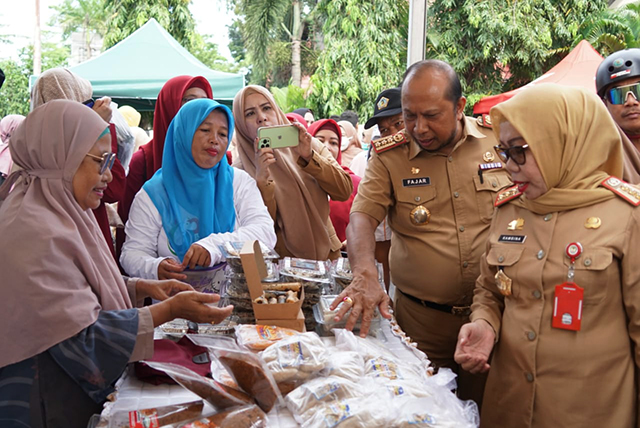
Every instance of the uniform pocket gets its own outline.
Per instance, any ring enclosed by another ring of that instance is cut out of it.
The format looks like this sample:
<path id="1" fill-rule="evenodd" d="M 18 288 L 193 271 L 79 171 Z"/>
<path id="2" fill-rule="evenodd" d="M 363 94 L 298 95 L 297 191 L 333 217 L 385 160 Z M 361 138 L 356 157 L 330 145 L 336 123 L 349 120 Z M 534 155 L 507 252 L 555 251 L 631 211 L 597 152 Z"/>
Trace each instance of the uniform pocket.
<path id="1" fill-rule="evenodd" d="M 605 248 L 592 248 L 584 251 L 576 261 L 574 266 L 575 272 L 574 280 L 576 284 L 584 289 L 584 298 L 583 303 L 587 305 L 600 303 L 606 296 L 606 291 L 610 281 L 609 277 L 616 271 L 607 269 L 611 266 L 613 259 L 613 255 L 611 251 Z M 565 256 L 564 263 L 568 271 L 570 263 L 569 259 Z"/>
<path id="2" fill-rule="evenodd" d="M 435 205 L 436 193 L 435 186 L 429 186 L 421 186 L 397 189 L 396 200 L 397 207 L 396 211 L 399 218 L 394 219 L 394 226 L 405 228 L 404 232 L 409 233 L 417 231 L 433 231 L 438 229 L 442 223 Z M 424 207 L 429 213 L 427 223 L 417 224 L 412 221 L 413 211 L 419 207 Z"/>
<path id="3" fill-rule="evenodd" d="M 486 223 L 490 223 L 494 209 L 494 203 L 498 192 L 512 185 L 513 183 L 508 173 L 503 170 L 492 172 L 483 172 L 482 183 L 479 175 L 475 175 L 473 179 L 476 191 L 476 198 L 478 206 L 478 211 L 482 222 Z"/>
<path id="4" fill-rule="evenodd" d="M 523 253 L 524 247 L 520 246 L 517 247 L 512 244 L 492 244 L 486 255 L 486 260 L 489 265 L 495 268 L 495 271 L 502 268 L 504 272 L 512 281 L 512 297 L 518 297 L 519 293 L 519 284 L 517 280 L 517 271 L 518 267 L 517 263 L 520 259 Z M 497 290 L 497 285 L 494 285 Z"/>

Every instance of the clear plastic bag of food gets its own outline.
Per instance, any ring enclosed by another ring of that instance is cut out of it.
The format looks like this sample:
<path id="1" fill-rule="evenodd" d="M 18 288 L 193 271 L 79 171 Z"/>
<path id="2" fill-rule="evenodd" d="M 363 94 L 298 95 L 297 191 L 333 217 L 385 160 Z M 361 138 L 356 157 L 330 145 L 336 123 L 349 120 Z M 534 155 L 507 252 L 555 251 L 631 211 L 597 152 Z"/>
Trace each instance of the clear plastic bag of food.
<path id="1" fill-rule="evenodd" d="M 269 347 L 260 354 L 262 358 L 271 372 L 276 382 L 304 381 L 323 370 L 329 358 L 326 345 L 322 341 L 317 334 L 311 332 L 309 333 L 300 333 L 292 337 L 285 338 Z"/>
<path id="2" fill-rule="evenodd" d="M 237 408 L 226 411 L 185 424 L 178 425 L 178 428 L 267 428 L 267 418 L 265 413 L 256 405 L 251 405 Z"/>
<path id="3" fill-rule="evenodd" d="M 204 405 L 202 400 L 179 404 L 139 410 L 117 412 L 109 417 L 109 428 L 140 428 L 174 426 L 179 423 L 189 421 L 197 417 L 201 416 Z"/>
<path id="4" fill-rule="evenodd" d="M 240 388 L 251 396 L 262 410 L 268 413 L 276 404 L 283 404 L 282 397 L 276 383 L 268 369 L 261 358 L 249 351 L 237 349 L 209 348 L 218 360 L 225 368 L 235 381 Z"/>
<path id="5" fill-rule="evenodd" d="M 357 382 L 363 378 L 365 373 L 364 362 L 364 358 L 359 353 L 351 351 L 338 351 L 335 347 L 330 350 L 330 357 L 324 370 L 325 376 L 335 376 L 344 378 L 354 382 Z"/>
<path id="6" fill-rule="evenodd" d="M 362 338 L 345 329 L 334 329 L 333 332 L 336 339 L 336 347 L 341 350 L 358 352 L 363 358 L 368 359 L 379 357 L 383 357 L 391 359 L 396 359 L 395 355 L 381 342 L 377 339 L 370 336 Z"/>
<path id="7" fill-rule="evenodd" d="M 255 351 L 262 351 L 273 344 L 285 338 L 299 334 L 297 331 L 281 327 L 261 325 L 238 325 L 235 332 L 238 344 L 248 349 Z"/>
<path id="8" fill-rule="evenodd" d="M 180 385 L 194 393 L 209 403 L 217 409 L 225 409 L 236 406 L 252 403 L 251 397 L 240 391 L 231 391 L 212 379 L 204 377 L 182 366 L 176 364 L 145 361 L 146 364 L 154 369 L 164 372 Z"/>
<path id="9" fill-rule="evenodd" d="M 350 285 L 353 279 L 353 274 L 350 265 L 349 259 L 345 257 L 341 257 L 331 262 L 330 273 L 332 281 L 332 287 L 329 289 L 327 294 L 339 294 Z M 384 284 L 384 278 L 382 265 L 376 262 L 376 267 L 378 271 L 378 279 L 383 289 L 385 289 Z"/>
<path id="10" fill-rule="evenodd" d="M 241 263 L 240 252 L 246 242 L 225 242 L 224 244 L 219 246 L 223 256 L 224 256 L 229 267 L 236 272 L 243 272 L 242 261 Z M 279 255 L 273 250 L 268 248 L 267 246 L 260 242 L 260 246 L 265 262 L 270 263 L 277 262 Z"/>
<path id="11" fill-rule="evenodd" d="M 385 401 L 373 395 L 373 396 L 353 398 L 343 400 L 333 401 L 322 406 L 319 406 L 303 415 L 303 421 L 300 425 L 304 428 L 314 428 L 318 427 L 329 428 L 386 428 L 393 427 L 393 413 L 388 400 Z"/>
<path id="12" fill-rule="evenodd" d="M 330 308 L 331 303 L 332 303 L 338 295 L 324 295 L 320 297 L 318 304 L 313 306 L 313 310 L 314 318 L 318 325 L 317 332 L 323 336 L 332 335 L 332 330 L 335 328 L 345 328 L 350 314 L 350 310 L 341 321 L 335 321 L 334 319 L 344 302 L 340 303 L 333 312 Z M 369 332 L 368 334 L 372 336 L 376 336 L 380 328 L 381 319 L 379 311 L 376 307 L 374 310 L 374 316 L 371 321 Z M 354 327 L 354 331 L 359 332 L 362 320 L 358 320 Z"/>
<path id="13" fill-rule="evenodd" d="M 444 396 L 417 398 L 405 398 L 394 400 L 394 427 L 401 428 L 477 428 L 479 425 L 479 416 L 477 406 L 472 400 L 465 402 L 458 399 L 450 391 L 448 395 Z"/>
<path id="14" fill-rule="evenodd" d="M 226 279 L 228 279 L 231 284 L 236 286 L 241 287 L 247 288 L 246 277 L 243 271 L 239 271 L 235 270 L 228 265 L 224 268 L 224 274 Z M 268 283 L 278 282 L 280 277 L 279 271 L 279 267 L 278 263 L 266 262 L 267 276 L 260 281 Z"/>
<path id="15" fill-rule="evenodd" d="M 286 257 L 280 261 L 280 274 L 283 280 L 287 282 L 298 282 L 302 283 L 306 294 L 313 293 L 321 293 L 323 288 L 330 284 L 328 264 L 326 261 L 319 261 L 296 258 Z"/>
<path id="16" fill-rule="evenodd" d="M 320 407 L 332 402 L 362 396 L 369 395 L 368 392 L 356 383 L 340 377 L 334 376 L 316 378 L 302 384 L 288 394 L 285 398 L 285 403 L 298 422 L 301 423 L 306 419 L 310 419 L 312 415 L 306 414 L 309 412 L 314 412 Z"/>

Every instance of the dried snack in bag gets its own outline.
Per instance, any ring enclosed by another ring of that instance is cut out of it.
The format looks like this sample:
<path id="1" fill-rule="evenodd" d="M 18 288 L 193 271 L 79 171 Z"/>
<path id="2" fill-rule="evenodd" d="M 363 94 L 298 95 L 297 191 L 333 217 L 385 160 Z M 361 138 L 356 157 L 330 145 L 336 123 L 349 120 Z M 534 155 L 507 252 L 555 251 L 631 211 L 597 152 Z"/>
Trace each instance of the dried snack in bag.
<path id="1" fill-rule="evenodd" d="M 218 409 L 225 409 L 240 405 L 244 405 L 252 402 L 251 398 L 240 391 L 233 395 L 228 393 L 223 386 L 211 379 L 201 376 L 194 372 L 184 367 L 170 363 L 144 362 L 154 369 L 164 372 L 179 384 L 202 398 L 213 406 Z"/>
<path id="2" fill-rule="evenodd" d="M 285 397 L 285 403 L 298 422 L 311 418 L 312 415 L 305 415 L 309 412 L 315 412 L 316 409 L 331 402 L 365 395 L 369 391 L 366 391 L 359 385 L 346 379 L 334 376 L 324 377 L 316 378 L 299 386 Z"/>
<path id="3" fill-rule="evenodd" d="M 134 428 L 161 427 L 191 420 L 201 415 L 204 405 L 203 401 L 197 401 L 186 403 L 132 411 L 117 412 L 109 418 L 109 428 Z"/>
<path id="4" fill-rule="evenodd" d="M 386 428 L 393 427 L 393 412 L 388 402 L 374 396 L 363 398 L 354 398 L 330 402 L 326 405 L 317 407 L 314 411 L 307 412 L 301 426 L 304 428 L 314 428 L 318 427 L 329 428 Z"/>
<path id="5" fill-rule="evenodd" d="M 407 363 L 401 364 L 394 358 L 377 357 L 365 360 L 365 375 L 375 378 L 385 378 L 391 380 L 401 379 L 402 380 L 413 380 L 417 382 L 422 382 L 423 377 Z"/>
<path id="6" fill-rule="evenodd" d="M 179 425 L 178 428 L 266 428 L 267 424 L 267 419 L 266 414 L 258 407 L 254 405 L 234 409 L 194 421 L 184 425 Z"/>
<path id="7" fill-rule="evenodd" d="M 279 400 L 281 402 L 282 398 L 275 381 L 261 359 L 251 352 L 238 350 L 224 349 L 214 349 L 213 352 L 222 364 L 233 377 L 237 384 L 253 398 L 263 411 L 269 412 Z"/>
<path id="8" fill-rule="evenodd" d="M 324 369 L 328 359 L 328 355 L 326 347 L 317 334 L 313 333 L 300 333 L 294 336 L 286 338 L 271 346 L 261 353 L 261 356 L 277 382 L 298 381 L 304 380 Z"/>
<path id="9" fill-rule="evenodd" d="M 236 327 L 236 335 L 238 344 L 254 351 L 261 351 L 284 338 L 299 334 L 297 331 L 281 327 L 261 325 L 240 325 Z"/>
<path id="10" fill-rule="evenodd" d="M 395 422 L 393 426 L 399 428 L 476 428 L 479 423 L 479 418 L 477 406 L 473 401 L 463 402 L 456 398 L 454 394 L 450 392 L 445 398 L 440 396 L 431 398 L 407 398 L 394 401 Z"/>
<path id="11" fill-rule="evenodd" d="M 338 376 L 352 381 L 357 383 L 364 375 L 364 358 L 359 353 L 351 351 L 337 351 L 335 348 L 330 350 L 330 358 L 324 370 L 325 376 Z"/>

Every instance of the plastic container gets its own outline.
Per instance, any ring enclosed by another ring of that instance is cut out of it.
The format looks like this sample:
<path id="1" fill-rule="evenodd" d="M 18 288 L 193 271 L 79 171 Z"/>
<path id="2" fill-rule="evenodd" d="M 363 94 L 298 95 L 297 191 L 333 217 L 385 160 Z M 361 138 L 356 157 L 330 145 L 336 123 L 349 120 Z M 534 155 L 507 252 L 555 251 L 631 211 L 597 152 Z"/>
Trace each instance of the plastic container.
<path id="1" fill-rule="evenodd" d="M 242 263 L 241 264 L 240 252 L 245 242 L 227 242 L 219 247 L 222 253 L 225 258 L 228 265 L 233 272 L 243 272 Z M 260 245 L 264 259 L 267 264 L 277 262 L 279 255 L 274 250 L 270 249 L 261 242 Z"/>
<path id="2" fill-rule="evenodd" d="M 345 257 L 341 257 L 331 263 L 330 274 L 332 281 L 332 287 L 325 289 L 329 291 L 327 294 L 339 294 L 350 285 L 353 279 L 353 274 L 350 265 L 349 259 Z M 378 279 L 383 289 L 385 289 L 384 284 L 384 278 L 382 266 L 380 263 L 376 263 L 376 267 L 378 271 Z"/>
<path id="3" fill-rule="evenodd" d="M 224 281 L 224 268 L 226 264 L 223 262 L 208 268 L 185 269 L 182 273 L 188 277 L 182 281 L 190 284 L 196 291 L 208 293 L 214 293 L 219 294 L 220 292 L 221 286 Z"/>
<path id="4" fill-rule="evenodd" d="M 313 310 L 314 319 L 317 324 L 316 331 L 320 336 L 328 336 L 332 335 L 331 330 L 335 328 L 345 328 L 348 318 L 348 316 L 344 318 L 339 322 L 334 321 L 334 318 L 338 311 L 340 305 L 333 311 L 330 310 L 330 305 L 337 296 L 338 295 L 325 295 L 320 298 L 319 304 L 314 305 Z M 380 327 L 381 320 L 377 307 L 374 312 L 374 317 L 371 322 L 369 333 L 370 335 L 375 336 Z M 359 319 L 354 328 L 357 332 L 360 328 L 361 322 Z"/>

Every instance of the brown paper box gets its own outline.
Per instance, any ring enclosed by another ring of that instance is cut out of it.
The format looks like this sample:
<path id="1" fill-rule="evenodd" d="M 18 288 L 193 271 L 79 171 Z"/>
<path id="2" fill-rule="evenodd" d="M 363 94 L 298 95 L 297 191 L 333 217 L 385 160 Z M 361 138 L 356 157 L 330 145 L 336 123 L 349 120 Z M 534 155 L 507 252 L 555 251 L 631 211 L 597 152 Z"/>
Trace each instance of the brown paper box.
<path id="1" fill-rule="evenodd" d="M 297 329 L 295 330 L 302 331 L 300 327 L 304 328 L 304 317 L 301 310 L 302 304 L 304 300 L 304 289 L 300 291 L 299 301 L 295 303 L 273 304 L 257 304 L 252 301 L 263 295 L 262 281 L 261 280 L 267 276 L 267 271 L 261 249 L 258 241 L 247 241 L 240 252 L 241 261 L 245 275 L 251 298 L 255 317 L 259 324 L 272 325 Z M 300 323 L 300 316 L 303 321 Z M 297 328 L 291 325 L 299 326 Z"/>

